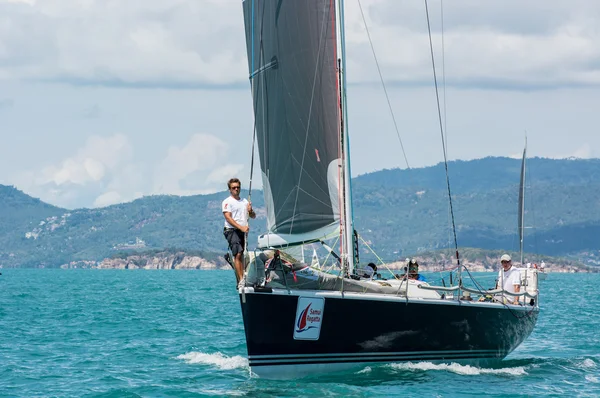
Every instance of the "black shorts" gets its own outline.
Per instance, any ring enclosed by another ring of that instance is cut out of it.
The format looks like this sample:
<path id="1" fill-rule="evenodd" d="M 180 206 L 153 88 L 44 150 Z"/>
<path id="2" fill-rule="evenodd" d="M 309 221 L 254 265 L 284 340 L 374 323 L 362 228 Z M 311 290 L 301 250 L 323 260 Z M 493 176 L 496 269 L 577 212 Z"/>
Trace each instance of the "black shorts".
<path id="1" fill-rule="evenodd" d="M 224 235 L 229 245 L 230 250 L 234 256 L 239 253 L 243 253 L 245 245 L 245 234 L 241 230 L 232 228 L 230 229 L 226 228 L 224 231 Z"/>

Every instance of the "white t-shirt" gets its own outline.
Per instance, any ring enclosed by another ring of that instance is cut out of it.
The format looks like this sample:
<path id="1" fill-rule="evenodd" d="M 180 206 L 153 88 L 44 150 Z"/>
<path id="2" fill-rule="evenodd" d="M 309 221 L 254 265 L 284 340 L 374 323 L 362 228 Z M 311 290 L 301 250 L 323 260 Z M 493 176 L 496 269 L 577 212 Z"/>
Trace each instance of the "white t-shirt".
<path id="1" fill-rule="evenodd" d="M 499 284 L 502 279 L 502 274 L 504 274 L 503 279 L 503 290 L 508 291 L 506 292 L 516 293 L 514 287 L 516 285 L 521 285 L 521 277 L 520 270 L 513 266 L 507 271 L 504 271 L 502 268 L 499 272 L 498 277 Z"/>
<path id="2" fill-rule="evenodd" d="M 248 225 L 248 210 L 247 212 L 248 201 L 244 199 L 237 200 L 231 196 L 230 196 L 222 202 L 222 209 L 223 213 L 230 212 L 234 221 L 236 221 L 239 225 L 244 226 Z M 225 220 L 224 225 L 225 228 L 236 228 Z"/>

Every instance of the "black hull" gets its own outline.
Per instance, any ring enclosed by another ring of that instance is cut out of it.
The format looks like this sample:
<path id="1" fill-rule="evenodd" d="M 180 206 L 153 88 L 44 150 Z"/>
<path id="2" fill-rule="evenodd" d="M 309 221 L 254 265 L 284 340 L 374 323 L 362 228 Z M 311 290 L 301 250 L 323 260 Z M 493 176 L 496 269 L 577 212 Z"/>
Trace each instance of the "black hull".
<path id="1" fill-rule="evenodd" d="M 416 361 L 434 361 L 484 363 L 501 360 L 529 336 L 537 320 L 539 309 L 533 307 L 505 306 L 495 303 L 461 302 L 446 300 L 427 300 L 359 294 L 344 294 L 344 299 L 338 291 L 316 296 L 325 298 L 318 340 L 298 340 L 294 338 L 298 322 L 297 312 L 299 297 L 315 297 L 315 292 L 305 291 L 254 292 L 249 288 L 240 297 L 248 350 L 249 363 L 253 372 L 266 377 L 286 377 L 312 373 L 313 369 L 319 371 L 341 369 L 353 364 L 383 362 Z"/>

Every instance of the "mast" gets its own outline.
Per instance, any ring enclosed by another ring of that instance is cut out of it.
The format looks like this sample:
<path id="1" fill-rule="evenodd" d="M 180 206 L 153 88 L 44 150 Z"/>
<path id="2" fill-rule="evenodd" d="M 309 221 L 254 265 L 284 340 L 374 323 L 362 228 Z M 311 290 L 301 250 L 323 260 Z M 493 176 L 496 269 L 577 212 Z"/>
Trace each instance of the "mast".
<path id="1" fill-rule="evenodd" d="M 355 268 L 354 243 L 354 226 L 352 202 L 351 174 L 350 153 L 350 142 L 348 130 L 348 120 L 346 88 L 346 56 L 345 37 L 344 14 L 344 0 L 338 0 L 340 43 L 341 64 L 342 68 L 341 73 L 342 77 L 341 81 L 342 85 L 341 90 L 342 113 L 341 117 L 343 122 L 341 125 L 342 143 L 343 192 L 344 206 L 344 223 L 343 227 L 346 250 L 345 257 L 347 260 L 348 273 L 352 274 Z"/>
<path id="2" fill-rule="evenodd" d="M 521 266 L 523 266 L 524 256 L 523 248 L 524 244 L 524 220 L 525 206 L 524 208 L 525 200 L 525 191 L 526 169 L 526 159 L 527 139 L 525 136 L 525 145 L 523 153 L 521 169 L 520 181 L 519 194 L 519 216 L 518 220 L 519 230 L 520 256 Z"/>

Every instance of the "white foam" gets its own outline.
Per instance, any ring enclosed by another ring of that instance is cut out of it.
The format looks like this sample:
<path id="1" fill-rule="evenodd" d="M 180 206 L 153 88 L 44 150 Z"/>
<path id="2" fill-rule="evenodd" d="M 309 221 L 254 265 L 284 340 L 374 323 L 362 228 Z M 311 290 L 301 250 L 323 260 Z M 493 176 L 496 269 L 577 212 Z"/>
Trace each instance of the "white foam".
<path id="1" fill-rule="evenodd" d="M 588 381 L 594 383 L 599 383 L 600 381 L 597 377 L 590 375 L 586 375 L 585 377 L 586 381 Z"/>
<path id="2" fill-rule="evenodd" d="M 209 354 L 201 352 L 190 352 L 178 356 L 177 359 L 181 359 L 190 364 L 203 364 L 215 366 L 222 370 L 241 369 L 248 369 L 249 365 L 248 361 L 245 357 L 237 356 L 229 357 L 220 353 Z"/>
<path id="3" fill-rule="evenodd" d="M 361 374 L 370 373 L 372 371 L 371 367 L 368 367 L 368 366 L 363 369 L 357 372 L 357 374 Z"/>
<path id="4" fill-rule="evenodd" d="M 498 375 L 521 376 L 527 374 L 524 367 L 518 367 L 494 369 L 480 368 L 468 365 L 461 365 L 456 363 L 446 364 L 436 364 L 429 362 L 420 362 L 416 363 L 409 362 L 405 363 L 399 363 L 389 365 L 395 369 L 408 370 L 420 370 L 427 371 L 431 370 L 442 371 L 446 371 L 462 375 L 472 375 L 493 374 Z"/>
<path id="5" fill-rule="evenodd" d="M 592 359 L 586 358 L 579 364 L 579 367 L 584 368 L 595 368 L 597 365 Z"/>
<path id="6" fill-rule="evenodd" d="M 246 395 L 244 391 L 229 390 L 209 389 L 204 389 L 200 390 L 203 395 L 220 396 L 241 396 Z"/>

